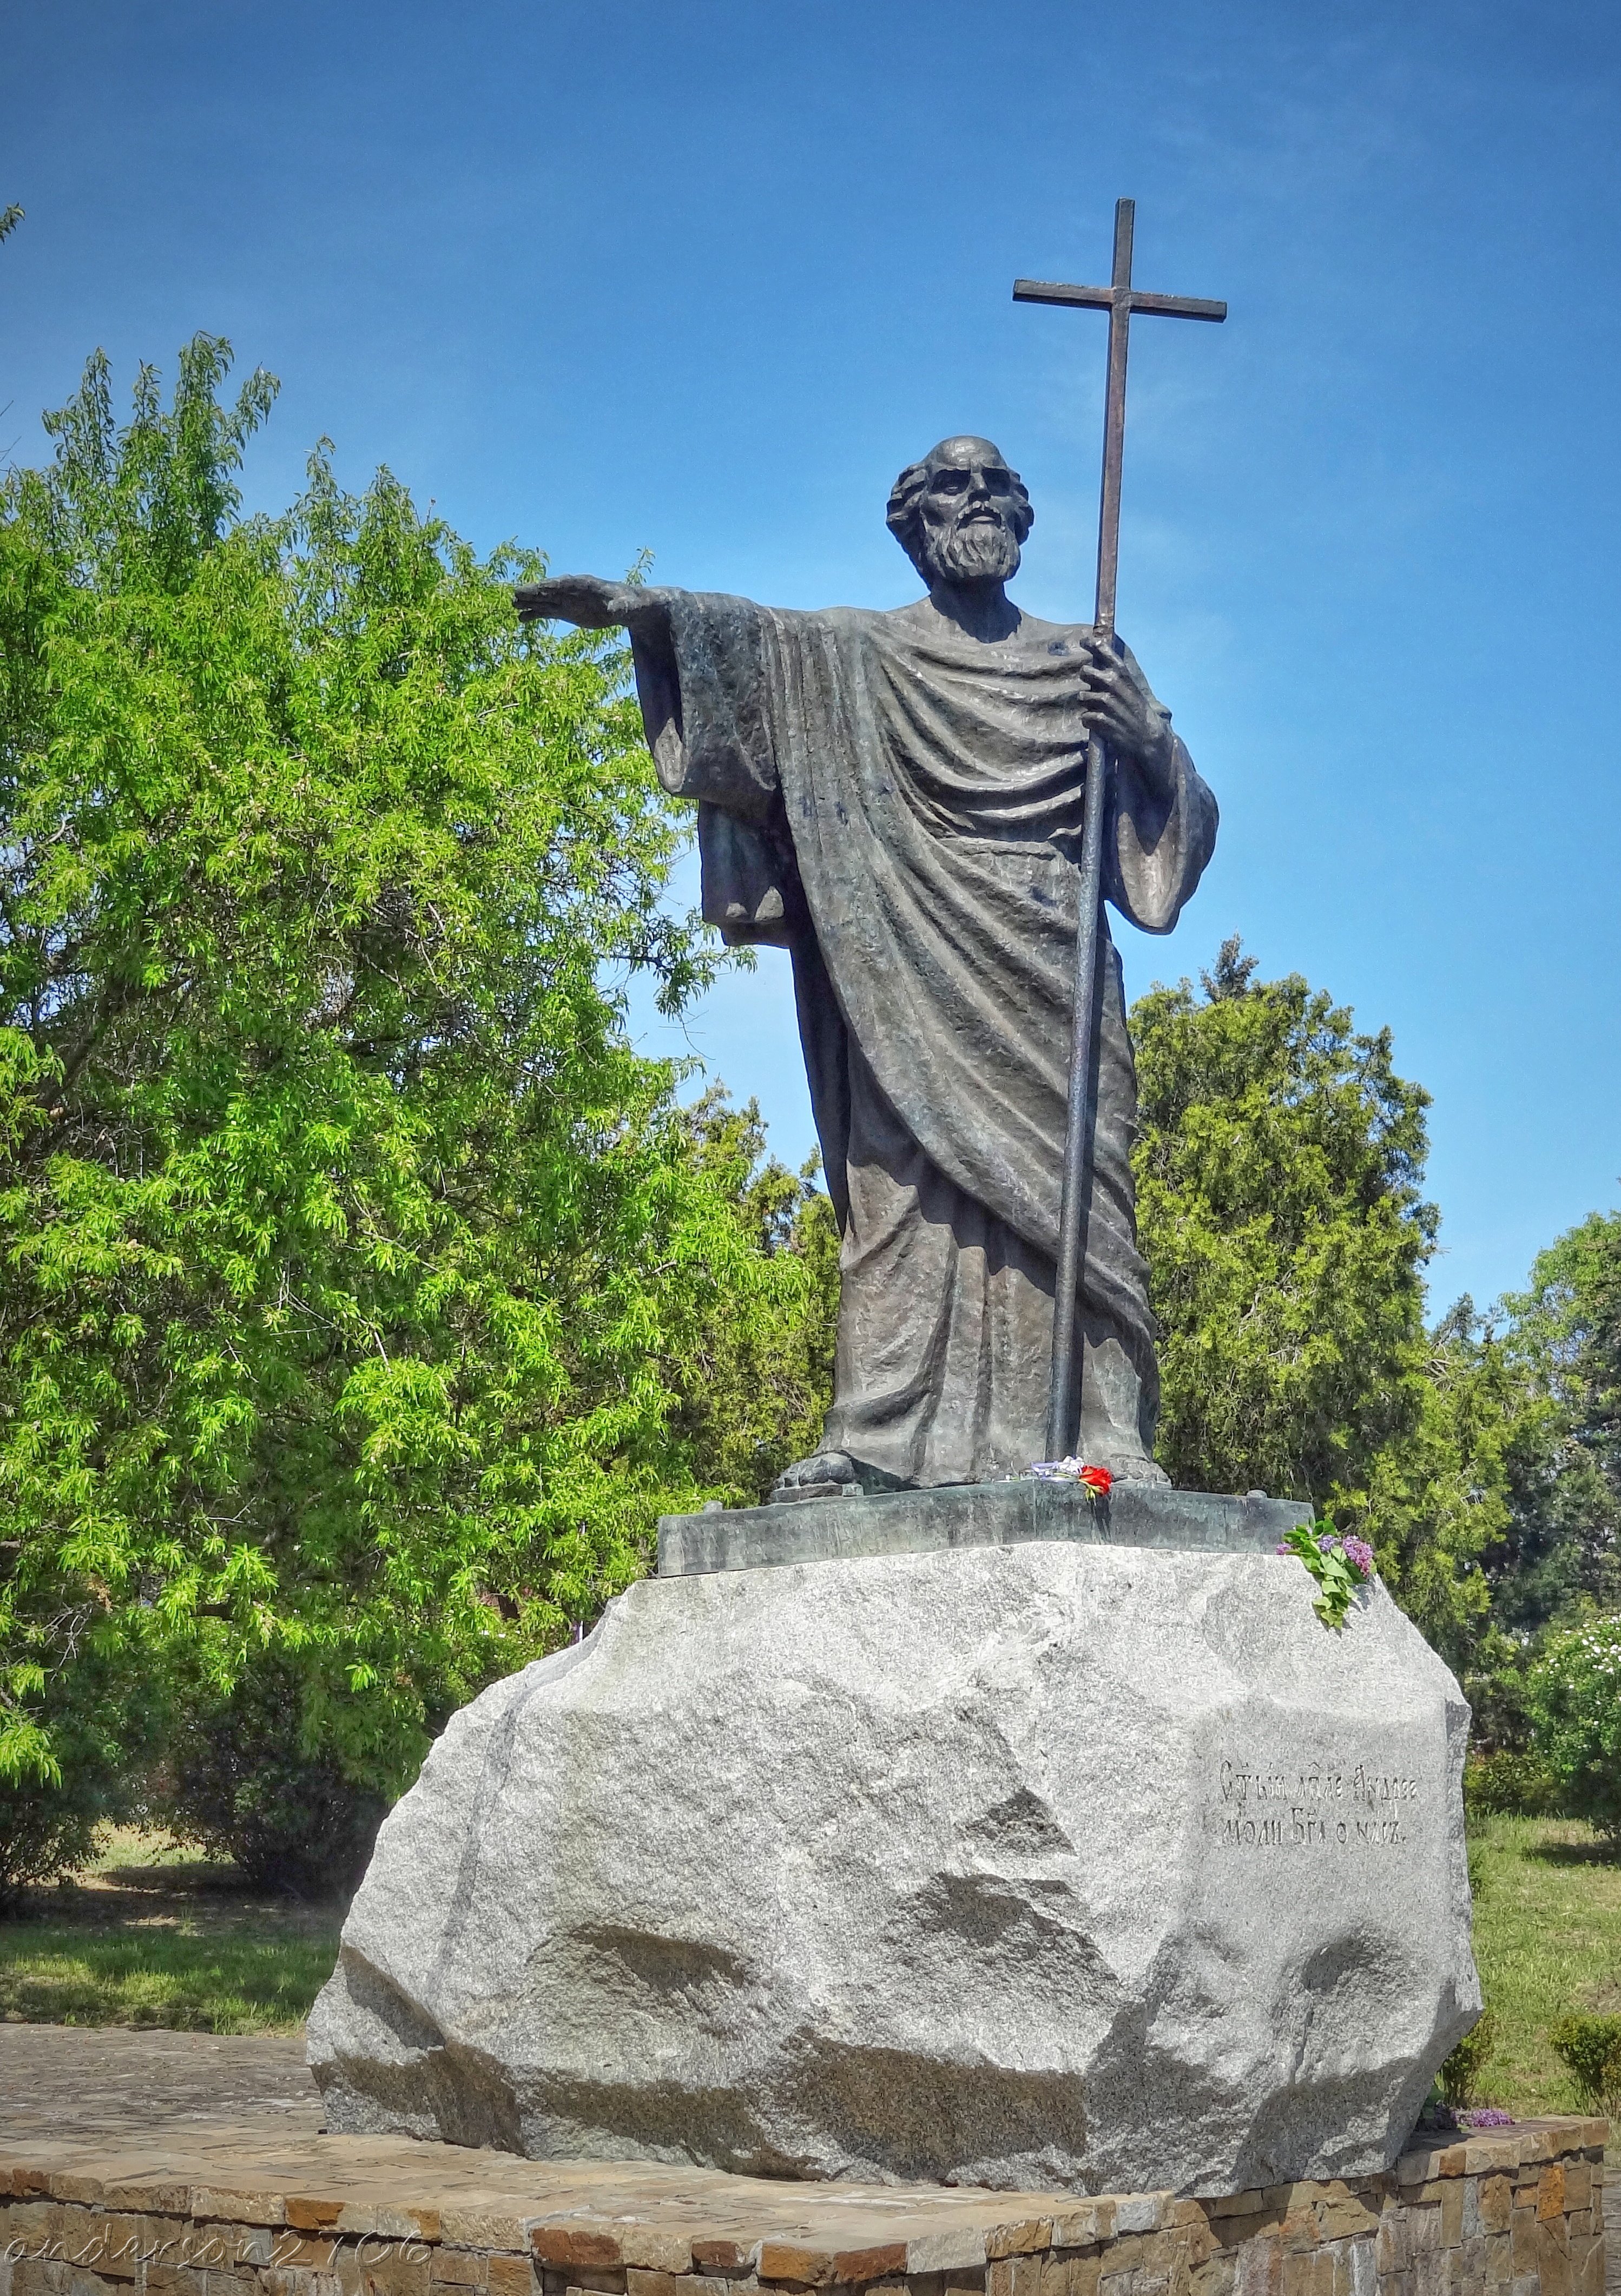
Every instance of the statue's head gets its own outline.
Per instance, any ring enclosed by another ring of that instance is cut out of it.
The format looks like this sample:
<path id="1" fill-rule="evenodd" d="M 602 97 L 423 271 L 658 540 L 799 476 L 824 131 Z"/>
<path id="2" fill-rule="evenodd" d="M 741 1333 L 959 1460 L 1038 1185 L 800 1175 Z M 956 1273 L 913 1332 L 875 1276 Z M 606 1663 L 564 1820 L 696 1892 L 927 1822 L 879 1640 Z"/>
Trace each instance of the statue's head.
<path id="1" fill-rule="evenodd" d="M 1022 545 L 1034 520 L 1027 491 L 995 446 L 984 439 L 964 436 L 942 440 L 923 460 L 903 470 L 891 491 L 887 523 L 926 584 L 1006 581 L 1018 570 Z"/>

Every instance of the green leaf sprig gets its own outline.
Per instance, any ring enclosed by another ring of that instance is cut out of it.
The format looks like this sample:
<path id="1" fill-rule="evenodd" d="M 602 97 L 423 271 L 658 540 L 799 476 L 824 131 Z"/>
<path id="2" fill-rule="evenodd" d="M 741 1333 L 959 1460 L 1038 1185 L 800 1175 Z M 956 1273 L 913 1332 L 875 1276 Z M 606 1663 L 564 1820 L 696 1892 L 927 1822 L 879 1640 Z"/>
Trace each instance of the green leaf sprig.
<path id="1" fill-rule="evenodd" d="M 1373 1550 L 1361 1538 L 1344 1538 L 1327 1522 L 1296 1526 L 1276 1549 L 1280 1555 L 1293 1554 L 1301 1560 L 1318 1584 L 1321 1591 L 1312 1606 L 1325 1626 L 1337 1632 L 1344 1629 L 1354 1595 L 1374 1575 Z"/>

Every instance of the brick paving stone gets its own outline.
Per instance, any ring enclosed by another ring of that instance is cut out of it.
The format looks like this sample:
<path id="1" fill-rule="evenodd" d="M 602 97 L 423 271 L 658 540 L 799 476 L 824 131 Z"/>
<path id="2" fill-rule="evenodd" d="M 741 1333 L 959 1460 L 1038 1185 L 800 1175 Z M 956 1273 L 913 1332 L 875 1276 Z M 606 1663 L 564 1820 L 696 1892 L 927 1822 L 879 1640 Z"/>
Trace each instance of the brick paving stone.
<path id="1" fill-rule="evenodd" d="M 121 2204 L 181 2205 L 189 2216 L 276 2223 L 286 2236 L 277 2256 L 299 2271 L 316 2270 L 325 2226 L 392 2237 L 407 2204 L 429 2238 L 514 2253 L 529 2247 L 536 2225 L 561 2237 L 559 2256 L 632 2250 L 695 2248 L 749 2255 L 766 2236 L 833 2261 L 853 2252 L 905 2251 L 917 2268 L 984 2267 L 988 2243 L 1000 2233 L 1016 2244 L 1052 2199 L 959 2188 L 779 2183 L 654 2162 L 526 2161 L 512 2155 L 398 2137 L 322 2137 L 320 2104 L 297 2039 L 0 2024 L 0 2193 L 10 2172 L 81 2178 L 86 2201 L 114 2186 Z M 309 2253 L 287 2244 L 300 2225 L 309 2232 Z"/>
<path id="2" fill-rule="evenodd" d="M 148 2136 L 155 2127 L 190 2119 L 222 2119 L 243 2112 L 274 2114 L 284 2128 L 313 2136 L 323 2125 L 319 2095 L 306 2068 L 301 2037 L 229 2037 L 158 2030 L 46 2026 L 0 2021 L 0 2136 L 38 2129 L 52 2122 L 64 2132 Z"/>
<path id="3" fill-rule="evenodd" d="M 762 2284 L 905 2296 L 1092 2296 L 1113 2283 L 1126 2296 L 1599 2296 L 1596 2163 L 1609 2131 L 1600 2120 L 1533 2123 L 1480 2143 L 1414 2144 L 1390 2177 L 1288 2185 L 1200 2204 L 1155 2193 L 1079 2198 L 950 2187 L 775 2181 L 654 2161 L 544 2161 L 401 2137 L 326 2137 L 300 2040 L 0 2024 L 0 2208 L 19 2246 L 0 2259 L 0 2296 L 758 2296 Z M 45 2253 L 52 2225 L 95 2228 L 96 2270 Z M 1621 2296 L 1621 2236 L 1609 2267 L 1607 2296 Z"/>

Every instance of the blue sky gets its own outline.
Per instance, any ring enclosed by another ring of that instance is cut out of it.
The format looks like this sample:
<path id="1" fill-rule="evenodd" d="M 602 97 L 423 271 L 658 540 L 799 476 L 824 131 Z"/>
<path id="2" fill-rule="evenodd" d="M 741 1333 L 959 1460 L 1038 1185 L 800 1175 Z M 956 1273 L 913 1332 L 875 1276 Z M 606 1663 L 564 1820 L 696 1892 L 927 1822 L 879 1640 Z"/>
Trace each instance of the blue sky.
<path id="1" fill-rule="evenodd" d="M 1198 971 L 1237 930 L 1271 974 L 1297 969 L 1395 1037 L 1398 1066 L 1433 1092 L 1431 1187 L 1444 1214 L 1434 1301 L 1511 1287 L 1556 1232 L 1621 1196 L 1621 813 L 1615 721 L 1621 322 L 1621 13 L 1612 4 L 1138 0 L 1132 7 L 955 0 L 620 0 L 617 5 L 196 0 L 4 0 L 8 92 L 0 187 L 29 217 L 0 257 L 0 446 L 26 460 L 95 344 L 129 373 L 207 327 L 283 378 L 283 400 L 248 474 L 254 505 L 281 506 L 322 433 L 351 484 L 384 461 L 480 544 L 515 534 L 566 570 L 618 572 L 647 548 L 658 579 L 796 605 L 901 603 L 916 586 L 882 520 L 895 471 L 949 430 L 992 436 L 1027 479 L 1038 515 L 1016 595 L 1058 619 L 1090 612 L 1104 321 L 1011 303 L 1013 276 L 1106 277 L 1114 198 L 1137 198 L 1139 283 L 1230 302 L 1223 329 L 1144 321 L 1134 332 L 1119 621 L 1222 800 L 1222 843 L 1198 898 L 1169 942 L 1119 929 L 1131 987 Z M 784 967 L 766 955 L 694 1015 L 687 1038 L 731 1087 L 760 1096 L 779 1152 L 797 1160 L 811 1144 Z"/>

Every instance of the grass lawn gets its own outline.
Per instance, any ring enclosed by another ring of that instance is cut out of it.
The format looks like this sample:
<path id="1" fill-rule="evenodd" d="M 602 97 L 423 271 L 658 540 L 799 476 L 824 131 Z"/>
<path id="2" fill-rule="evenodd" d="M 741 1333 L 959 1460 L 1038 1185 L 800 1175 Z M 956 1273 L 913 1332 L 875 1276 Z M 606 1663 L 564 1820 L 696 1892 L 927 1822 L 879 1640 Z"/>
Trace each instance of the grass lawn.
<path id="1" fill-rule="evenodd" d="M 1601 1852 L 1587 1825 L 1567 1821 L 1493 1817 L 1471 1823 L 1470 1865 L 1475 1888 L 1475 1948 L 1485 1998 L 1497 2021 L 1494 2047 L 1481 2080 L 1481 2098 L 1523 2115 L 1579 2110 L 1576 2096 L 1547 2040 L 1547 2027 L 1571 2010 L 1621 2011 L 1621 1861 Z"/>
<path id="2" fill-rule="evenodd" d="M 160 1838 L 121 1832 L 112 1835 L 100 1858 L 69 1885 L 36 1892 L 24 1916 L 0 1922 L 0 2019 L 13 2021 L 148 2026 L 228 2033 L 287 2033 L 299 2030 L 334 1962 L 341 1916 L 336 1910 L 285 1904 L 246 1890 L 231 1867 L 203 1862 Z"/>

